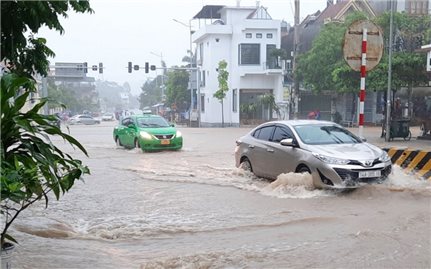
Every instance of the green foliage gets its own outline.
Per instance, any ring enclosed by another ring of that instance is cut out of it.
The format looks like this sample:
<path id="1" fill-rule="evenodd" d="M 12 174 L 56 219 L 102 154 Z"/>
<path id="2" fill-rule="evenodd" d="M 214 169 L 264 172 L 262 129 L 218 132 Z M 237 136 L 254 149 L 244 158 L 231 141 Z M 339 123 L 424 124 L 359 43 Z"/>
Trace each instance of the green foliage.
<path id="1" fill-rule="evenodd" d="M 218 67 L 218 75 L 219 89 L 215 92 L 213 96 L 219 100 L 221 103 L 226 96 L 227 91 L 229 90 L 228 86 L 228 82 L 229 72 L 226 70 L 227 66 L 227 61 L 223 60 L 219 62 Z"/>
<path id="2" fill-rule="evenodd" d="M 298 57 L 298 67 L 296 70 L 296 76 L 303 81 L 306 86 L 317 92 L 336 89 L 338 85 L 337 86 L 333 79 L 333 71 L 338 68 L 337 74 L 343 71 L 343 77 L 349 77 L 353 75 L 344 73 L 348 64 L 344 64 L 342 47 L 344 38 L 344 34 L 349 25 L 354 21 L 366 18 L 364 14 L 357 12 L 347 15 L 345 23 L 333 22 L 324 25 L 322 30 L 318 36 L 314 41 L 310 51 Z"/>
<path id="3" fill-rule="evenodd" d="M 32 76 L 33 72 L 46 76 L 49 69 L 49 63 L 48 58 L 54 56 L 54 52 L 49 49 L 46 45 L 46 40 L 42 38 L 35 38 L 33 34 L 26 36 L 26 32 L 37 33 L 40 27 L 45 26 L 63 33 L 64 29 L 60 23 L 58 16 L 67 17 L 67 12 L 70 10 L 81 13 L 88 12 L 93 12 L 88 1 L 74 1 L 1 1 L 1 54 L 2 60 L 6 60 L 12 62 L 14 72 L 21 75 Z"/>
<path id="4" fill-rule="evenodd" d="M 186 70 L 174 70 L 167 73 L 168 77 L 166 85 L 166 104 L 171 107 L 174 106 L 181 111 L 185 111 L 190 105 L 190 93 L 188 89 L 189 77 L 189 72 Z"/>
<path id="5" fill-rule="evenodd" d="M 160 84 L 161 86 L 163 80 L 161 75 L 158 75 L 157 77 L 151 80 L 147 80 L 141 88 L 142 91 L 139 97 L 140 107 L 142 109 L 146 107 L 154 105 L 160 102 L 162 98 L 161 97 L 161 93 Z"/>
<path id="6" fill-rule="evenodd" d="M 301 81 L 302 79 L 305 86 L 317 92 L 325 90 L 335 90 L 338 92 L 355 92 L 359 91 L 360 85 L 360 73 L 352 70 L 343 59 L 342 45 L 345 31 L 352 22 L 358 19 L 365 19 L 364 15 L 360 13 L 354 13 L 349 15 L 344 23 L 329 23 L 324 26 L 322 31 L 313 43 L 312 49 L 299 57 L 298 66 L 296 74 Z M 394 13 L 394 31 L 396 34 L 394 40 L 394 51 L 392 61 L 392 85 L 394 89 L 398 89 L 403 86 L 412 85 L 420 85 L 426 83 L 427 79 L 425 68 L 425 55 L 413 52 L 422 45 L 430 42 L 431 32 L 431 20 L 430 16 L 410 16 L 404 13 Z M 366 86 L 367 90 L 386 90 L 387 86 L 388 58 L 385 54 L 380 63 L 371 71 L 367 72 Z M 388 45 L 389 23 L 389 14 L 385 13 L 374 20 L 383 30 L 386 44 Z"/>
<path id="7" fill-rule="evenodd" d="M 2 246 L 5 240 L 15 241 L 7 232 L 11 224 L 21 212 L 36 201 L 44 200 L 47 207 L 50 191 L 58 199 L 74 185 L 75 180 L 80 179 L 83 174 L 89 174 L 89 169 L 78 160 L 63 152 L 51 142 L 51 136 L 58 136 L 87 155 L 86 151 L 80 143 L 68 134 L 64 133 L 55 125 L 56 117 L 52 115 L 40 115 L 39 110 L 47 103 L 44 99 L 27 112 L 22 112 L 23 108 L 28 100 L 30 93 L 36 91 L 35 82 L 30 79 L 13 74 L 5 74 L 1 79 L 1 192 L 1 211 L 3 223 L 3 229 L 1 235 Z"/>
<path id="8" fill-rule="evenodd" d="M 272 110 L 276 112 L 279 116 L 280 114 L 280 109 L 278 105 L 276 104 L 274 95 L 270 93 L 271 94 L 264 94 L 260 96 L 259 97 L 259 103 L 263 105 L 264 107 L 268 107 L 272 113 Z"/>

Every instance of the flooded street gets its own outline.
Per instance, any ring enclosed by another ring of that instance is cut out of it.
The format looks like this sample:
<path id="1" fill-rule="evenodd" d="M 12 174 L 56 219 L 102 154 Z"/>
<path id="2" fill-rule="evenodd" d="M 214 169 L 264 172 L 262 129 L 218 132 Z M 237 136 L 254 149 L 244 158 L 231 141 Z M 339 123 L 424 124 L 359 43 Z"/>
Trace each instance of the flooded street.
<path id="1" fill-rule="evenodd" d="M 91 168 L 91 175 L 85 178 L 85 183 L 79 182 L 59 201 L 51 200 L 47 210 L 41 202 L 25 212 L 11 230 L 20 243 L 14 254 L 13 268 L 250 268 L 344 268 L 348 267 L 367 268 L 431 268 L 431 183 L 404 174 L 399 167 L 394 167 L 394 171 L 385 184 L 366 186 L 350 192 L 341 192 L 313 189 L 307 176 L 291 174 L 283 175 L 275 182 L 258 179 L 236 168 L 234 164 L 235 140 L 249 130 L 245 128 L 208 129 L 180 128 L 184 138 L 184 148 L 177 152 L 144 153 L 137 149 L 127 150 L 116 146 L 112 138 L 113 122 L 92 126 L 70 126 L 70 131 L 88 150 L 90 157 L 81 159 Z M 63 146 L 71 154 L 77 154 L 73 149 Z"/>

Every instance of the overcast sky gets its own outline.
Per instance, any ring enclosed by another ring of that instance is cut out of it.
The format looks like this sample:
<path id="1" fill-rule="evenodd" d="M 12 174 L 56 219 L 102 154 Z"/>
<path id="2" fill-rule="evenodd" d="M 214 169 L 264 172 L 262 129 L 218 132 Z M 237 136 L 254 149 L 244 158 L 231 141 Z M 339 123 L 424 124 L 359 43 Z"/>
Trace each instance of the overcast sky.
<path id="1" fill-rule="evenodd" d="M 89 70 L 88 75 L 100 79 L 117 82 L 121 85 L 128 81 L 134 94 L 140 93 L 140 87 L 149 77 L 156 77 L 156 72 L 152 71 L 147 75 L 143 70 L 127 73 L 127 64 L 130 60 L 135 64 L 142 65 L 146 62 L 160 66 L 160 57 L 153 54 L 161 55 L 168 66 L 184 64 L 180 61 L 185 56 L 190 45 L 189 28 L 174 21 L 175 19 L 188 25 L 190 19 L 199 12 L 204 5 L 219 5 L 236 6 L 236 0 L 128 0 L 91 0 L 90 4 L 95 13 L 91 14 L 81 14 L 69 13 L 69 18 L 60 20 L 66 32 L 62 35 L 46 28 L 40 30 L 37 36 L 46 37 L 48 45 L 56 54 L 55 58 L 51 60 L 52 65 L 56 62 L 88 62 L 89 66 L 102 62 L 106 68 L 103 75 Z M 284 20 L 293 25 L 294 0 L 260 0 L 260 5 L 268 8 L 268 13 L 275 19 Z M 327 0 L 301 0 L 301 20 L 306 15 L 325 8 Z M 242 0 L 240 6 L 256 6 L 256 1 Z M 197 30 L 198 22 L 192 22 L 193 30 Z"/>

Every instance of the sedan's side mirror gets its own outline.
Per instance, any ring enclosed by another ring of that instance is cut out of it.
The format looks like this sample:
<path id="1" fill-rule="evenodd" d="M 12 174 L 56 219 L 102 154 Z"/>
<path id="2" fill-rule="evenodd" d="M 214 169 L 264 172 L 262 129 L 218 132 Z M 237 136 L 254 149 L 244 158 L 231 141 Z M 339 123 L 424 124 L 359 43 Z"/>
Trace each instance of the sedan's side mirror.
<path id="1" fill-rule="evenodd" d="M 175 124 L 173 123 L 170 124 L 171 127 L 175 127 Z"/>
<path id="2" fill-rule="evenodd" d="M 295 140 L 292 138 L 286 138 L 288 139 L 284 139 L 280 141 L 280 144 L 284 146 L 286 146 L 295 147 L 296 145 Z"/>
<path id="3" fill-rule="evenodd" d="M 130 125 L 129 123 L 127 127 L 130 128 L 135 128 L 135 124 L 134 123 L 130 123 Z"/>
<path id="4" fill-rule="evenodd" d="M 359 137 L 362 142 L 367 142 L 367 139 L 364 137 L 361 136 Z"/>

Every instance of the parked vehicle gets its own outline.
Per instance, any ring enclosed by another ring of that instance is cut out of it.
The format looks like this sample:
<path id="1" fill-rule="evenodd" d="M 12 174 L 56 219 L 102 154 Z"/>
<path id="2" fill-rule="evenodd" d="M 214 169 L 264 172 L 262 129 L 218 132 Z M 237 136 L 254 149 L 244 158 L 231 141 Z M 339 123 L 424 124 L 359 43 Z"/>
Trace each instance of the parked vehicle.
<path id="1" fill-rule="evenodd" d="M 96 124 L 100 124 L 100 120 L 98 119 L 96 119 L 91 116 L 82 114 L 83 115 L 76 115 L 70 118 L 69 117 L 68 124 L 72 125 L 77 124 L 84 124 L 89 125 Z"/>
<path id="2" fill-rule="evenodd" d="M 114 140 L 118 146 L 123 146 L 129 148 L 140 148 L 144 151 L 165 150 L 167 149 L 172 150 L 178 150 L 182 148 L 183 142 L 182 134 L 174 126 L 169 124 L 163 117 L 157 115 L 147 114 L 135 115 L 128 116 L 121 120 L 120 124 L 113 129 L 113 136 Z"/>
<path id="3" fill-rule="evenodd" d="M 116 118 L 115 117 L 114 113 L 104 113 L 102 116 L 102 121 L 112 121 Z"/>
<path id="4" fill-rule="evenodd" d="M 364 183 L 383 182 L 391 172 L 391 160 L 387 153 L 379 148 L 366 142 L 338 124 L 331 122 L 311 120 L 300 120 L 298 121 L 277 121 L 265 123 L 257 127 L 247 134 L 236 141 L 235 156 L 236 166 L 252 172 L 258 176 L 275 180 L 279 174 L 291 172 L 300 173 L 308 173 L 312 175 L 314 186 L 321 188 L 355 187 Z"/>

